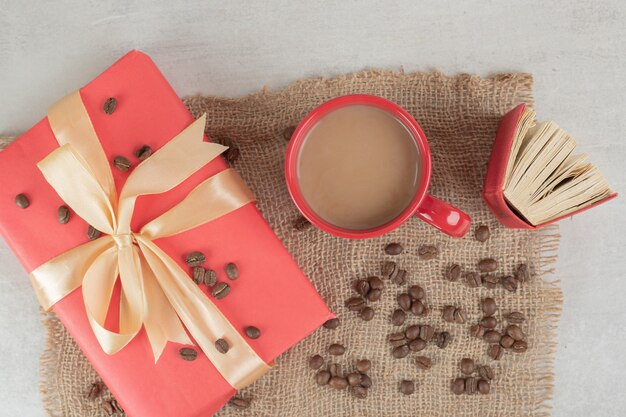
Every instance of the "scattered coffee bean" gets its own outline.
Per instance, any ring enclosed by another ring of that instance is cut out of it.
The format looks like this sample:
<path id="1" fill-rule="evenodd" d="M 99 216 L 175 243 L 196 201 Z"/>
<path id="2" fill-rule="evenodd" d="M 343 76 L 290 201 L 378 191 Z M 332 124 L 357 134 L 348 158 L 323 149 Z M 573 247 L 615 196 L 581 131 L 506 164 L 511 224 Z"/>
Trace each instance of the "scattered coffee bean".
<path id="1" fill-rule="evenodd" d="M 478 273 L 474 272 L 467 272 L 465 275 L 465 279 L 467 284 L 470 288 L 474 288 L 479 287 L 482 283 L 482 279 Z"/>
<path id="2" fill-rule="evenodd" d="M 205 285 L 209 286 L 207 287 L 212 287 L 216 284 L 217 280 L 217 275 L 215 271 L 211 269 L 207 269 L 204 274 L 203 280 Z"/>
<path id="3" fill-rule="evenodd" d="M 501 278 L 500 277 L 493 274 L 486 274 L 481 277 L 482 283 L 482 285 L 486 288 L 491 289 L 495 289 L 500 282 L 501 282 Z"/>
<path id="4" fill-rule="evenodd" d="M 420 335 L 421 331 L 421 326 L 417 325 L 414 325 L 407 327 L 404 333 L 405 337 L 411 340 L 417 339 Z"/>
<path id="5" fill-rule="evenodd" d="M 231 289 L 230 285 L 224 282 L 218 282 L 213 288 L 211 292 L 213 296 L 217 299 L 221 299 L 225 297 L 229 294 Z"/>
<path id="6" fill-rule="evenodd" d="M 356 386 L 360 386 L 362 378 L 361 374 L 358 372 L 352 372 L 348 374 L 347 373 L 346 378 L 347 380 L 349 385 L 353 387 Z"/>
<path id="7" fill-rule="evenodd" d="M 414 393 L 415 389 L 415 385 L 413 381 L 409 380 L 402 380 L 399 388 L 400 392 L 405 395 L 410 395 Z"/>
<path id="8" fill-rule="evenodd" d="M 408 273 L 406 270 L 402 269 L 398 269 L 396 275 L 391 277 L 392 282 L 393 282 L 398 285 L 404 285 L 406 282 Z"/>
<path id="9" fill-rule="evenodd" d="M 329 386 L 335 389 L 340 390 L 346 389 L 348 385 L 348 382 L 344 377 L 334 376 L 330 379 Z"/>
<path id="10" fill-rule="evenodd" d="M 410 342 L 410 340 L 406 338 L 404 338 L 400 340 L 395 340 L 390 342 L 390 343 L 393 349 L 394 348 L 406 345 Z"/>
<path id="11" fill-rule="evenodd" d="M 484 317 L 480 320 L 479 324 L 483 327 L 487 329 L 494 329 L 497 325 L 497 320 L 496 318 L 492 316 L 487 316 L 489 317 Z"/>
<path id="12" fill-rule="evenodd" d="M 382 290 L 384 287 L 384 283 L 379 277 L 375 276 L 370 276 L 367 280 L 372 290 Z"/>
<path id="13" fill-rule="evenodd" d="M 365 306 L 365 301 L 363 298 L 359 297 L 353 297 L 347 300 L 346 299 L 345 306 L 351 311 L 356 311 L 358 312 L 362 310 Z"/>
<path id="14" fill-rule="evenodd" d="M 473 360 L 469 358 L 463 358 L 459 363 L 459 368 L 462 373 L 466 375 L 470 375 L 474 372 L 475 368 L 475 365 Z"/>
<path id="15" fill-rule="evenodd" d="M 395 332 L 397 333 L 393 333 L 388 336 L 388 340 L 391 342 L 402 340 L 407 338 L 405 334 L 405 332 Z M 419 331 L 418 329 L 418 333 L 419 335 Z"/>
<path id="16" fill-rule="evenodd" d="M 396 309 L 392 314 L 391 321 L 393 325 L 398 326 L 402 325 L 405 322 L 406 316 L 405 312 L 401 309 Z"/>
<path id="17" fill-rule="evenodd" d="M 432 366 L 432 360 L 429 358 L 425 356 L 417 356 L 416 359 L 416 365 L 421 369 L 426 370 L 431 368 Z"/>
<path id="18" fill-rule="evenodd" d="M 215 346 L 218 351 L 219 352 L 223 354 L 227 353 L 230 347 L 227 341 L 221 338 L 217 340 L 216 339 Z"/>
<path id="19" fill-rule="evenodd" d="M 341 364 L 336 363 L 332 363 L 329 367 L 329 371 L 331 376 L 342 376 L 342 369 Z"/>
<path id="20" fill-rule="evenodd" d="M 335 343 L 336 344 L 331 344 L 328 349 L 328 352 L 332 355 L 339 356 L 344 354 L 346 349 L 343 345 Z"/>
<path id="21" fill-rule="evenodd" d="M 459 377 L 454 380 L 451 387 L 452 392 L 457 395 L 463 394 L 465 391 L 465 379 Z"/>
<path id="22" fill-rule="evenodd" d="M 419 337 L 427 342 L 431 340 L 433 338 L 434 334 L 434 330 L 432 326 L 428 325 L 422 325 L 421 327 L 420 325 L 420 330 Z"/>
<path id="23" fill-rule="evenodd" d="M 478 264 L 478 268 L 480 272 L 488 273 L 493 272 L 497 270 L 498 264 L 496 260 L 492 258 L 486 258 L 481 260 L 480 260 Z"/>
<path id="24" fill-rule="evenodd" d="M 506 334 L 507 334 L 517 341 L 522 340 L 526 337 L 520 327 L 514 324 L 511 324 L 506 327 Z"/>
<path id="25" fill-rule="evenodd" d="M 454 322 L 454 316 L 456 309 L 456 307 L 451 305 L 445 305 L 442 311 L 442 317 L 444 321 L 449 322 Z"/>
<path id="26" fill-rule="evenodd" d="M 507 321 L 512 324 L 520 324 L 524 322 L 525 318 L 524 314 L 520 312 L 515 311 L 509 313 L 504 316 Z"/>
<path id="27" fill-rule="evenodd" d="M 337 318 L 333 318 L 328 320 L 323 324 L 323 327 L 329 329 L 333 330 L 337 328 L 340 324 L 340 320 Z"/>
<path id="28" fill-rule="evenodd" d="M 503 288 L 510 292 L 514 292 L 517 290 L 518 286 L 518 282 L 516 278 L 514 277 L 509 275 L 502 278 L 502 284 Z"/>
<path id="29" fill-rule="evenodd" d="M 402 293 L 397 296 L 397 301 L 399 306 L 405 311 L 409 311 L 411 307 L 412 301 L 410 296 L 406 293 Z"/>
<path id="30" fill-rule="evenodd" d="M 206 258 L 204 254 L 200 252 L 196 251 L 191 253 L 190 253 L 186 256 L 185 261 L 187 265 L 187 266 L 191 267 L 200 266 L 205 262 Z"/>
<path id="31" fill-rule="evenodd" d="M 196 359 L 197 357 L 197 352 L 195 349 L 186 347 L 185 348 L 181 348 L 179 351 L 179 356 L 184 360 L 188 361 L 192 361 Z"/>
<path id="32" fill-rule="evenodd" d="M 489 393 L 490 391 L 490 385 L 489 381 L 484 379 L 479 379 L 481 380 L 478 380 L 477 388 L 479 393 L 485 395 Z"/>
<path id="33" fill-rule="evenodd" d="M 250 407 L 250 401 L 245 399 L 241 397 L 233 397 L 228 403 L 238 409 L 246 409 Z"/>
<path id="34" fill-rule="evenodd" d="M 397 255 L 401 254 L 403 250 L 403 246 L 398 243 L 390 243 L 385 246 L 384 251 L 385 249 L 386 254 L 391 255 Z"/>
<path id="35" fill-rule="evenodd" d="M 370 377 L 366 374 L 364 374 L 362 373 L 361 387 L 368 388 L 369 388 L 372 386 L 372 382 Z"/>
<path id="36" fill-rule="evenodd" d="M 106 114 L 110 115 L 111 114 L 115 111 L 117 104 L 117 102 L 115 98 L 111 97 L 104 102 L 103 109 L 105 113 Z"/>
<path id="37" fill-rule="evenodd" d="M 419 338 L 418 339 L 412 340 L 409 344 L 408 346 L 410 351 L 414 352 L 418 352 L 426 348 L 427 344 L 428 343 L 424 340 Z"/>
<path id="38" fill-rule="evenodd" d="M 200 266 L 197 266 L 193 268 L 193 281 L 197 284 L 201 284 L 204 282 L 204 278 L 205 272 L 204 268 Z"/>
<path id="39" fill-rule="evenodd" d="M 485 316 L 493 316 L 497 310 L 497 306 L 495 300 L 492 298 L 484 298 L 481 303 L 482 311 L 484 312 Z"/>
<path id="40" fill-rule="evenodd" d="M 92 383 L 91 388 L 89 392 L 87 397 L 89 400 L 93 400 L 100 396 L 101 395 L 104 388 L 104 384 L 100 381 L 99 381 Z"/>
<path id="41" fill-rule="evenodd" d="M 238 268 L 235 263 L 230 262 L 226 265 L 225 270 L 227 277 L 231 280 L 235 280 L 238 278 L 239 274 Z"/>
<path id="42" fill-rule="evenodd" d="M 433 259 L 437 257 L 439 253 L 439 251 L 437 247 L 433 245 L 422 245 L 418 250 L 418 255 L 421 259 L 426 260 L 428 260 Z"/>
<path id="43" fill-rule="evenodd" d="M 383 276 L 389 278 L 397 269 L 397 265 L 395 262 L 391 261 L 385 261 L 382 267 L 382 271 L 381 271 Z"/>
<path id="44" fill-rule="evenodd" d="M 495 344 L 500 342 L 502 336 L 499 332 L 494 330 L 491 330 L 484 333 L 483 340 L 486 342 L 491 344 Z"/>
<path id="45" fill-rule="evenodd" d="M 456 264 L 453 264 L 447 268 L 444 275 L 446 280 L 453 282 L 458 281 L 461 275 L 461 269 L 460 265 Z"/>
<path id="46" fill-rule="evenodd" d="M 101 236 L 101 232 L 90 225 L 88 228 L 87 233 L 89 240 L 93 240 L 97 239 Z"/>
<path id="47" fill-rule="evenodd" d="M 507 349 L 511 348 L 515 341 L 512 337 L 508 335 L 503 335 L 500 341 L 500 345 L 504 348 Z"/>
<path id="48" fill-rule="evenodd" d="M 232 164 L 238 160 L 240 155 L 240 151 L 238 147 L 234 146 L 230 146 L 226 151 L 224 154 L 224 157 L 228 163 Z"/>
<path id="49" fill-rule="evenodd" d="M 466 319 L 465 314 L 462 309 L 458 308 L 454 311 L 454 322 L 460 324 L 461 324 L 465 323 Z"/>
<path id="50" fill-rule="evenodd" d="M 410 287 L 409 286 L 408 293 L 413 300 L 420 300 L 424 298 L 425 296 L 425 292 L 423 288 L 418 285 L 414 285 Z"/>
<path id="51" fill-rule="evenodd" d="M 331 379 L 331 375 L 329 371 L 325 370 L 322 370 L 318 371 L 315 377 L 316 383 L 319 385 L 327 385 Z"/>
<path id="52" fill-rule="evenodd" d="M 478 372 L 481 377 L 485 379 L 493 380 L 495 378 L 495 374 L 493 370 L 490 366 L 486 365 L 480 365 L 478 368 Z"/>
<path id="53" fill-rule="evenodd" d="M 399 359 L 406 357 L 409 353 L 410 349 L 407 345 L 403 345 L 397 347 L 393 349 L 392 354 L 394 358 Z"/>
<path id="54" fill-rule="evenodd" d="M 256 339 L 260 337 L 261 333 L 259 329 L 257 327 L 253 326 L 247 326 L 245 329 L 245 335 L 251 339 Z"/>
<path id="55" fill-rule="evenodd" d="M 320 355 L 316 354 L 309 359 L 309 366 L 310 368 L 315 370 L 321 368 L 321 367 L 324 363 L 324 358 Z"/>
<path id="56" fill-rule="evenodd" d="M 368 372 L 371 368 L 371 361 L 367 359 L 362 359 L 357 362 L 356 367 L 359 372 L 364 373 Z"/>
<path id="57" fill-rule="evenodd" d="M 450 344 L 452 340 L 452 335 L 451 337 L 450 333 L 443 331 L 445 332 L 442 332 L 438 333 L 435 339 L 437 347 L 441 348 L 441 349 L 445 348 Z"/>
<path id="58" fill-rule="evenodd" d="M 504 349 L 498 344 L 494 344 L 487 347 L 487 355 L 493 359 L 494 360 L 500 360 L 504 353 Z"/>
<path id="59" fill-rule="evenodd" d="M 515 343 L 511 346 L 511 350 L 516 353 L 520 353 L 525 352 L 528 348 L 528 343 L 522 340 L 518 340 L 514 342 Z"/>
<path id="60" fill-rule="evenodd" d="M 285 140 L 290 141 L 296 128 L 296 126 L 288 126 L 283 130 L 282 135 Z"/>
<path id="61" fill-rule="evenodd" d="M 411 303 L 411 311 L 413 315 L 418 316 L 422 316 L 426 310 L 426 308 L 423 303 L 419 300 L 417 300 Z"/>
<path id="62" fill-rule="evenodd" d="M 369 292 L 370 290 L 370 285 L 368 281 L 364 279 L 359 279 L 354 282 L 353 287 L 356 292 L 360 295 L 365 297 Z"/>
<path id="63" fill-rule="evenodd" d="M 138 159 L 142 161 L 146 159 L 151 156 L 152 152 L 152 148 L 147 145 L 145 145 L 136 151 L 135 155 Z"/>
<path id="64" fill-rule="evenodd" d="M 113 161 L 113 163 L 114 167 L 121 171 L 127 171 L 130 169 L 131 165 L 130 161 L 126 158 L 122 156 L 116 156 Z"/>
<path id="65" fill-rule="evenodd" d="M 309 227 L 313 225 L 304 216 L 300 216 L 294 220 L 293 225 L 294 228 L 299 231 L 303 231 L 309 228 Z"/>
<path id="66" fill-rule="evenodd" d="M 367 295 L 367 299 L 370 301 L 374 302 L 380 300 L 380 299 L 382 295 L 382 290 L 380 289 L 371 289 Z"/>
<path id="67" fill-rule="evenodd" d="M 66 224 L 69 222 L 71 214 L 69 208 L 64 205 L 60 205 L 57 211 L 57 218 L 60 224 Z"/>
<path id="68" fill-rule="evenodd" d="M 374 318 L 375 314 L 375 313 L 374 309 L 368 306 L 365 306 L 359 313 L 360 318 L 365 321 L 370 321 Z"/>
<path id="69" fill-rule="evenodd" d="M 485 328 L 479 324 L 475 324 L 470 327 L 470 335 L 474 337 L 481 338 L 483 337 L 485 332 Z"/>
<path id="70" fill-rule="evenodd" d="M 104 401 L 101 406 L 104 411 L 106 415 L 111 416 L 115 413 L 115 410 L 111 402 L 112 401 Z"/>
<path id="71" fill-rule="evenodd" d="M 477 382 L 476 378 L 473 377 L 469 377 L 465 379 L 465 393 L 470 395 L 474 394 L 477 390 Z"/>
<path id="72" fill-rule="evenodd" d="M 527 264 L 519 264 L 514 274 L 515 278 L 520 282 L 525 282 L 529 280 L 530 276 L 530 272 Z"/>
<path id="73" fill-rule="evenodd" d="M 487 225 L 480 225 L 475 231 L 474 235 L 476 240 L 480 242 L 484 242 L 488 240 L 490 236 L 490 231 Z"/>
<path id="74" fill-rule="evenodd" d="M 361 386 L 356 386 L 351 388 L 352 393 L 356 398 L 363 399 L 367 397 L 368 393 L 368 389 Z"/>
<path id="75" fill-rule="evenodd" d="M 23 209 L 27 208 L 30 204 L 30 202 L 28 198 L 27 198 L 25 194 L 17 194 L 15 198 L 15 202 L 17 206 Z"/>

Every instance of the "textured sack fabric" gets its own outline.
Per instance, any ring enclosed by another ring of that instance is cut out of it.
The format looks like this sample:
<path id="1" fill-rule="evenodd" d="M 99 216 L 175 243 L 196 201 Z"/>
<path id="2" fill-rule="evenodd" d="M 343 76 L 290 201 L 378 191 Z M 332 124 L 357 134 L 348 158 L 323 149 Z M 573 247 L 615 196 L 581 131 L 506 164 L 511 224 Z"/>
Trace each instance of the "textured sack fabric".
<path id="1" fill-rule="evenodd" d="M 553 361 L 562 297 L 558 282 L 547 282 L 543 276 L 549 272 L 559 243 L 556 225 L 539 232 L 504 229 L 488 211 L 480 194 L 491 146 L 500 117 L 520 102 L 532 103 L 532 77 L 527 74 L 505 74 L 484 78 L 466 75 L 448 77 L 438 73 L 414 73 L 366 71 L 328 80 L 320 78 L 303 80 L 277 92 L 262 91 L 240 99 L 192 96 L 185 101 L 195 116 L 208 112 L 207 132 L 213 140 L 233 144 L 242 152 L 234 165 L 257 195 L 259 209 L 342 323 L 337 330 L 320 329 L 278 359 L 275 369 L 240 394 L 252 400 L 251 408 L 242 411 L 228 404 L 219 412 L 220 416 L 505 416 L 548 416 L 553 382 Z M 466 211 L 473 219 L 472 231 L 463 240 L 448 237 L 414 218 L 395 231 L 380 238 L 359 241 L 336 238 L 313 228 L 298 232 L 291 224 L 299 215 L 289 197 L 282 174 L 286 144 L 283 131 L 300 120 L 317 105 L 333 97 L 354 92 L 384 96 L 406 108 L 422 126 L 430 142 L 434 164 L 430 193 Z M 92 383 L 99 379 L 56 318 L 50 314 L 43 319 L 48 329 L 48 346 L 43 355 L 41 389 L 46 407 L 52 416 L 75 417 L 106 416 L 100 405 L 111 396 L 107 393 L 95 400 L 86 399 Z M 352 280 L 380 273 L 381 262 L 391 257 L 384 255 L 383 246 L 391 241 L 403 243 L 406 251 L 393 259 L 409 272 L 408 284 L 420 284 L 426 291 L 426 302 L 433 310 L 425 319 L 409 315 L 404 327 L 391 326 L 390 315 L 397 306 L 396 295 L 407 290 L 386 280 L 381 301 L 371 303 L 377 314 L 371 322 L 365 322 L 344 307 L 344 300 L 353 295 Z M 500 361 L 492 361 L 486 354 L 486 343 L 469 335 L 469 326 L 481 319 L 480 300 L 488 295 L 495 298 L 499 308 L 497 318 L 510 311 L 521 311 L 529 318 L 522 326 L 530 347 L 525 354 L 506 353 Z M 477 260 L 491 256 L 499 261 L 498 274 L 510 274 L 519 263 L 528 262 L 535 274 L 513 294 L 502 289 L 470 288 L 462 282 L 445 282 L 443 272 L 450 263 L 459 263 L 465 271 L 475 271 Z M 369 374 L 374 382 L 367 399 L 356 399 L 348 392 L 317 386 L 307 358 L 316 353 L 343 365 L 343 370 L 353 370 L 356 359 L 367 358 L 374 364 Z M 411 324 L 430 324 L 453 335 L 453 342 L 443 350 L 431 344 L 419 354 L 434 359 L 431 370 L 421 370 L 414 364 L 415 352 L 403 359 L 393 359 L 386 336 Z M 450 389 L 451 380 L 461 375 L 457 364 L 462 357 L 472 358 L 478 363 L 491 365 L 497 373 L 489 395 L 455 396 Z M 445 323 L 441 318 L 441 308 L 448 303 L 463 308 L 467 314 L 466 324 Z M 421 244 L 436 244 L 441 255 L 429 261 L 419 259 L 416 252 Z M 487 224 L 492 232 L 490 240 L 482 244 L 473 239 L 473 229 L 480 224 Z M 416 393 L 407 397 L 398 392 L 401 379 L 416 380 Z M 336 341 L 347 347 L 345 355 L 331 358 L 326 348 Z"/>

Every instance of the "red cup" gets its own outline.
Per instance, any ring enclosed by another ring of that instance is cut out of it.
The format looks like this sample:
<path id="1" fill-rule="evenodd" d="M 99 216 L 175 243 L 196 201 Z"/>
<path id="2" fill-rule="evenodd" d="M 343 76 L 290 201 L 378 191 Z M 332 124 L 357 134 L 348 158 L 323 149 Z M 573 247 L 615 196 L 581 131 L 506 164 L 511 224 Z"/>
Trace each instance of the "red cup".
<path id="1" fill-rule="evenodd" d="M 365 95 L 348 95 L 336 98 L 322 104 L 305 117 L 294 131 L 287 150 L 285 165 L 285 174 L 287 186 L 294 203 L 303 215 L 314 225 L 320 229 L 339 237 L 359 239 L 379 236 L 396 228 L 414 215 L 436 228 L 453 237 L 463 237 L 470 228 L 470 217 L 462 211 L 428 194 L 427 192 L 432 172 L 430 149 L 425 135 L 419 125 L 405 109 L 390 101 L 377 96 Z M 307 203 L 302 194 L 298 183 L 297 172 L 298 160 L 301 148 L 310 130 L 327 114 L 340 108 L 354 105 L 369 105 L 388 112 L 404 125 L 411 135 L 418 147 L 421 160 L 421 175 L 420 182 L 410 203 L 396 218 L 382 225 L 369 229 L 361 230 L 345 229 L 329 223 L 316 214 Z"/>

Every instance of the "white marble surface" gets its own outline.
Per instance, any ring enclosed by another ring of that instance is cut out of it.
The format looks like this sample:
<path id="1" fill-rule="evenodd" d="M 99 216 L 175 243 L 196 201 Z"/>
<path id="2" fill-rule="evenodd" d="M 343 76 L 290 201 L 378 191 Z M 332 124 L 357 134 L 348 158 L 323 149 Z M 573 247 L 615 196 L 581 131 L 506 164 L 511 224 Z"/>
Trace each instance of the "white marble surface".
<path id="1" fill-rule="evenodd" d="M 618 192 L 625 190 L 626 132 L 626 3 L 622 1 L 442 1 L 420 2 L 415 0 L 373 1 L 204 1 L 88 1 L 60 2 L 0 0 L 0 133 L 19 133 L 41 118 L 50 102 L 91 79 L 129 49 L 138 48 L 150 54 L 181 95 L 200 93 L 238 96 L 266 86 L 277 88 L 308 75 L 331 75 L 372 67 L 412 70 L 438 69 L 447 73 L 468 72 L 484 75 L 501 71 L 526 71 L 534 74 L 536 107 L 541 118 L 555 119 L 578 139 L 581 150 L 588 151 Z M 554 416 L 626 416 L 623 378 L 626 361 L 625 255 L 626 241 L 625 199 L 620 199 L 562 224 L 562 241 L 556 277 L 562 281 L 565 299 L 556 364 Z M 0 415 L 37 417 L 45 415 L 38 392 L 38 357 L 45 340 L 35 300 L 25 273 L 4 243 L 0 243 Z"/>

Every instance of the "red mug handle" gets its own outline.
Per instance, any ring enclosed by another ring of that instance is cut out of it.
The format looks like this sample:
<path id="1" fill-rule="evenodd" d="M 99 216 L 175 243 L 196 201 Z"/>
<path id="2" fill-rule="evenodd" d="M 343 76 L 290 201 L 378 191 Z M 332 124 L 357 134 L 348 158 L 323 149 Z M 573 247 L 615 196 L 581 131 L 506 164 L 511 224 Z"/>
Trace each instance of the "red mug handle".
<path id="1" fill-rule="evenodd" d="M 468 232 L 470 225 L 470 218 L 466 213 L 428 194 L 426 194 L 415 215 L 422 220 L 439 230 L 453 237 L 462 237 Z"/>

